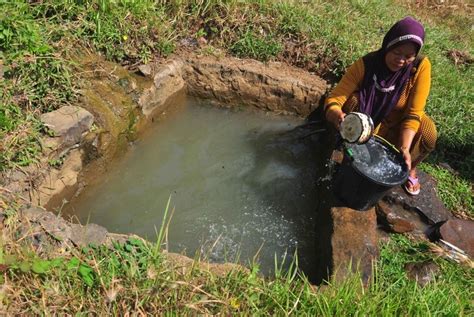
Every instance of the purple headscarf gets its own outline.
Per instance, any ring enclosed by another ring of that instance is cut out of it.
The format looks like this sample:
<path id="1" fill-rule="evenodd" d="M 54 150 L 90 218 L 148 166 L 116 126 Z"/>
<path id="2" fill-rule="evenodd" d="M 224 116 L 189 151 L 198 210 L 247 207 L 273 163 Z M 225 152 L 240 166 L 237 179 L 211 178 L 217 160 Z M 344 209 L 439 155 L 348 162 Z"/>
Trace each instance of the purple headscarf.
<path id="1" fill-rule="evenodd" d="M 385 56 L 387 52 L 397 46 L 407 42 L 411 42 L 417 45 L 417 55 L 423 44 L 425 34 L 423 26 L 416 20 L 411 17 L 405 17 L 392 26 L 383 39 L 382 47 L 377 51 L 370 53 L 363 57 L 365 69 L 364 77 L 359 94 L 359 111 L 370 115 L 377 126 L 394 107 L 398 101 L 407 81 L 409 80 L 414 63 L 407 65 L 395 72 L 390 71 L 385 62 Z"/>

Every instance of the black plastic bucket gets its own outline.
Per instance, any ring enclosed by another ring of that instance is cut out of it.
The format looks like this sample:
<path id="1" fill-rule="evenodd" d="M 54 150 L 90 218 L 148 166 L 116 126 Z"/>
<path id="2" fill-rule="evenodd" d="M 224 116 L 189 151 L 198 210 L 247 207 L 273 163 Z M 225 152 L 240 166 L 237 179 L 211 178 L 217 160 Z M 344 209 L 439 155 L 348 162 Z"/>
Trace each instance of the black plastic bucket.
<path id="1" fill-rule="evenodd" d="M 367 142 L 363 144 L 344 144 L 344 157 L 342 162 L 334 176 L 332 185 L 334 194 L 338 199 L 348 207 L 358 210 L 366 210 L 374 206 L 384 195 L 390 188 L 403 184 L 407 180 L 409 172 L 406 164 L 401 153 L 392 145 L 387 141 L 379 137 L 374 136 Z"/>

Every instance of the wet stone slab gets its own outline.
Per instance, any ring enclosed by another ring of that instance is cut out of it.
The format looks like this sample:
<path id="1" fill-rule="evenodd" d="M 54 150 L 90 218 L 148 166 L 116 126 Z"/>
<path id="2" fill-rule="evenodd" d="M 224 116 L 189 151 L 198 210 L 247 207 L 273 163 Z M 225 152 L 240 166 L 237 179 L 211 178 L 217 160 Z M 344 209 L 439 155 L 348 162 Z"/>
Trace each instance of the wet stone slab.
<path id="1" fill-rule="evenodd" d="M 385 230 L 392 232 L 399 233 L 414 232 L 420 234 L 424 233 L 429 226 L 424 220 L 424 215 L 410 208 L 406 208 L 405 204 L 399 204 L 395 202 L 380 200 L 376 206 L 377 219 L 380 226 Z"/>
<path id="2" fill-rule="evenodd" d="M 41 115 L 41 120 L 46 127 L 56 136 L 62 138 L 64 143 L 70 145 L 79 142 L 82 134 L 90 129 L 94 121 L 94 118 L 92 114 L 83 108 L 75 106 L 65 106 L 57 110 L 47 113 Z"/>
<path id="3" fill-rule="evenodd" d="M 100 245 L 104 243 L 106 239 L 107 235 L 107 230 L 103 227 L 96 224 L 89 224 L 85 226 L 77 225 L 72 225 L 71 230 L 70 236 L 70 240 L 77 246 L 86 246 L 90 244 L 96 245 Z"/>
<path id="4" fill-rule="evenodd" d="M 437 184 L 434 178 L 419 170 L 418 175 L 421 185 L 421 191 L 419 195 L 415 196 L 410 196 L 399 186 L 392 188 L 382 200 L 391 206 L 401 206 L 402 208 L 396 207 L 391 209 L 393 213 L 398 208 L 403 212 L 408 211 L 420 215 L 423 221 L 427 224 L 435 224 L 452 218 L 453 216 L 449 210 L 444 205 L 438 197 L 436 191 Z"/>
<path id="5" fill-rule="evenodd" d="M 362 280 L 367 284 L 372 274 L 373 262 L 376 261 L 379 255 L 377 226 L 375 208 L 363 212 L 344 207 L 332 207 L 331 212 L 333 223 L 333 233 L 331 241 L 332 252 L 333 272 L 334 277 L 338 280 L 342 280 L 346 277 L 350 270 L 354 271 L 358 270 L 361 274 Z"/>
<path id="6" fill-rule="evenodd" d="M 456 219 L 451 219 L 441 224 L 436 225 L 434 231 L 431 235 L 431 238 L 435 240 L 442 239 L 452 244 L 467 253 L 470 257 L 474 257 L 474 222 L 470 220 Z"/>

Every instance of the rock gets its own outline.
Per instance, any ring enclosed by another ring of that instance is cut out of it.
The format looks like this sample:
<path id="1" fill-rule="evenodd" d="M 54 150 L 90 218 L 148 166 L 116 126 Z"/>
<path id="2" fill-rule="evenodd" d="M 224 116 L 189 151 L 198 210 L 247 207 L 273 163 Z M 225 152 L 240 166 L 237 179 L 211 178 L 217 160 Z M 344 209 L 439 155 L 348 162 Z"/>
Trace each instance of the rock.
<path id="1" fill-rule="evenodd" d="M 193 37 L 188 37 L 181 39 L 180 42 L 179 42 L 181 46 L 190 47 L 194 47 L 198 46 L 198 41 Z"/>
<path id="2" fill-rule="evenodd" d="M 379 201 L 375 207 L 376 209 L 378 223 L 382 225 L 386 229 L 392 232 L 398 233 L 402 233 L 416 231 L 419 233 L 423 233 L 427 229 L 428 225 L 424 223 L 422 216 L 415 210 L 403 208 L 406 206 L 387 199 Z"/>
<path id="3" fill-rule="evenodd" d="M 441 225 L 439 229 L 440 238 L 454 245 L 464 251 L 472 258 L 474 258 L 474 222 L 470 220 L 454 219 L 450 219 Z"/>
<path id="4" fill-rule="evenodd" d="M 0 212 L 4 206 L 2 206 L 2 202 L 13 201 L 21 201 L 27 205 L 23 204 L 20 209 L 29 207 L 29 204 L 27 202 L 29 199 L 29 194 L 28 192 L 31 187 L 37 185 L 37 179 L 35 173 L 29 174 L 31 164 L 30 166 L 26 167 L 18 168 L 11 169 L 0 172 L 0 186 L 4 188 L 4 190 L 0 191 Z M 19 195 L 19 198 L 14 196 Z M 22 201 L 23 197 L 26 200 Z"/>
<path id="5" fill-rule="evenodd" d="M 390 233 L 389 233 L 385 230 L 383 230 L 379 228 L 377 228 L 378 238 L 379 242 L 381 242 L 385 244 L 390 242 L 391 236 L 390 238 Z"/>
<path id="6" fill-rule="evenodd" d="M 165 65 L 161 66 L 157 71 L 154 77 L 154 84 L 149 88 L 144 90 L 138 100 L 138 103 L 142 109 L 142 113 L 147 117 L 148 117 L 155 112 L 165 106 L 170 97 L 182 91 L 185 87 L 185 82 L 181 75 L 181 70 L 183 66 L 182 61 L 171 61 Z"/>
<path id="7" fill-rule="evenodd" d="M 52 137 L 44 135 L 45 136 L 42 136 L 40 140 L 42 149 L 45 156 L 51 157 L 51 154 L 57 153 L 61 150 L 61 146 L 63 145 L 62 139 L 57 137 Z"/>
<path id="8" fill-rule="evenodd" d="M 350 269 L 354 271 L 358 270 L 361 274 L 362 280 L 366 283 L 371 279 L 373 263 L 379 257 L 377 226 L 375 208 L 363 212 L 345 207 L 332 207 L 331 212 L 333 220 L 333 234 L 331 240 L 332 251 L 333 273 L 334 277 L 338 280 L 344 279 L 347 275 Z"/>
<path id="9" fill-rule="evenodd" d="M 154 77 L 154 81 L 155 87 L 159 88 L 162 86 L 166 85 L 166 83 L 170 78 L 171 77 L 181 77 L 181 70 L 183 66 L 182 62 L 180 61 L 174 60 L 159 68 L 157 72 Z"/>
<path id="10" fill-rule="evenodd" d="M 94 121 L 94 118 L 92 114 L 83 108 L 75 106 L 64 106 L 57 110 L 41 115 L 41 120 L 45 126 L 53 132 L 55 136 L 62 137 L 64 143 L 71 145 L 77 143 L 81 138 L 82 134 L 90 129 Z"/>
<path id="11" fill-rule="evenodd" d="M 144 75 L 146 76 L 150 76 L 152 72 L 152 69 L 150 65 L 149 64 L 146 64 L 138 66 L 139 71 Z"/>
<path id="12" fill-rule="evenodd" d="M 99 146 L 99 136 L 95 133 L 89 133 L 84 136 L 84 137 L 81 144 L 81 147 L 83 150 L 84 155 L 82 156 L 84 165 L 86 165 L 92 161 L 100 157 Z"/>
<path id="13" fill-rule="evenodd" d="M 59 241 L 67 243 L 70 237 L 71 233 L 71 229 L 68 223 L 61 217 L 57 216 L 50 212 L 43 212 L 37 220 L 45 231 L 54 238 Z"/>
<path id="14" fill-rule="evenodd" d="M 200 36 L 197 40 L 199 46 L 203 46 L 207 44 L 209 42 L 205 39 L 207 38 L 201 37 Z"/>
<path id="15" fill-rule="evenodd" d="M 35 222 L 21 222 L 15 229 L 17 236 L 26 239 L 23 241 L 30 243 L 36 252 L 41 253 L 45 251 L 49 251 L 51 245 L 57 246 L 58 245 L 57 241 L 59 241 L 49 234 L 43 229 L 41 225 Z"/>
<path id="16" fill-rule="evenodd" d="M 185 275 L 195 267 L 198 266 L 202 270 L 208 271 L 218 276 L 223 277 L 232 272 L 239 271 L 249 273 L 248 269 L 238 264 L 228 262 L 220 264 L 221 263 L 210 263 L 202 261 L 196 261 L 184 255 L 180 254 L 163 251 L 166 259 L 173 268 L 175 270 L 179 273 Z"/>
<path id="17" fill-rule="evenodd" d="M 136 91 L 138 87 L 137 82 L 133 79 L 132 78 L 129 82 L 128 89 L 127 88 L 127 93 L 130 93 Z"/>
<path id="18" fill-rule="evenodd" d="M 31 201 L 36 204 L 48 207 L 49 201 L 54 198 L 55 195 L 62 196 L 61 195 L 65 196 L 66 192 L 65 190 L 74 191 L 77 186 L 79 173 L 82 169 L 82 153 L 77 149 L 73 149 L 65 159 L 63 164 L 59 170 L 55 169 L 51 169 L 50 173 L 38 187 L 37 190 L 31 193 Z"/>
<path id="19" fill-rule="evenodd" d="M 422 262 L 417 263 L 413 262 L 405 264 L 405 270 L 409 279 L 414 280 L 422 287 L 423 287 L 435 278 L 436 274 L 441 270 L 434 262 L 430 261 Z"/>
<path id="20" fill-rule="evenodd" d="M 108 232 L 104 244 L 105 245 L 108 247 L 113 247 L 115 243 L 124 244 L 129 238 L 142 239 L 141 237 L 131 234 L 124 234 L 112 233 Z"/>
<path id="21" fill-rule="evenodd" d="M 90 224 L 83 226 L 77 224 L 73 224 L 59 216 L 40 207 L 35 206 L 21 210 L 21 226 L 18 226 L 22 236 L 27 236 L 40 249 L 44 248 L 49 242 L 47 237 L 52 241 L 59 241 L 61 247 L 70 247 L 72 243 L 77 246 L 86 246 L 90 244 L 112 246 L 114 242 L 124 243 L 131 237 L 142 239 L 134 235 L 129 235 L 108 233 L 106 229 L 96 224 Z"/>
<path id="22" fill-rule="evenodd" d="M 210 56 L 206 56 L 198 58 L 190 58 L 183 69 L 183 76 L 186 80 L 188 93 L 201 98 L 217 100 L 219 103 L 244 105 L 267 111 L 273 111 L 277 113 L 289 113 L 307 116 L 317 108 L 328 86 L 324 80 L 305 71 L 296 69 L 277 62 L 262 63 L 257 61 L 232 58 L 218 58 Z"/>
<path id="23" fill-rule="evenodd" d="M 133 77 L 129 76 L 125 76 L 127 77 L 120 78 L 117 82 L 118 85 L 122 87 L 127 94 L 133 93 L 138 87 L 136 80 Z M 150 70 L 151 72 L 151 67 Z"/>
<path id="24" fill-rule="evenodd" d="M 417 212 L 422 215 L 422 220 L 427 224 L 432 224 L 447 220 L 453 217 L 451 213 L 444 205 L 437 196 L 436 191 L 437 183 L 432 177 L 422 171 L 418 171 L 418 175 L 421 185 L 421 191 L 419 195 L 415 196 L 410 196 L 399 186 L 395 187 L 388 192 L 383 199 L 385 201 L 393 205 L 398 205 L 403 206 L 403 209 Z"/>
<path id="25" fill-rule="evenodd" d="M 451 173 L 457 175 L 459 174 L 456 170 L 451 167 L 447 162 L 441 162 L 443 163 L 439 163 L 439 166 L 445 169 Z"/>
<path id="26" fill-rule="evenodd" d="M 96 224 L 89 224 L 85 226 L 75 224 L 71 224 L 71 233 L 70 238 L 73 243 L 77 246 L 87 246 L 90 244 L 99 245 L 103 244 L 106 240 L 107 234 L 107 230 L 103 227 Z"/>
<path id="27" fill-rule="evenodd" d="M 42 208 L 37 206 L 33 206 L 33 207 L 28 208 L 21 211 L 21 214 L 25 217 L 31 221 L 36 221 L 36 219 L 42 215 L 46 210 Z"/>

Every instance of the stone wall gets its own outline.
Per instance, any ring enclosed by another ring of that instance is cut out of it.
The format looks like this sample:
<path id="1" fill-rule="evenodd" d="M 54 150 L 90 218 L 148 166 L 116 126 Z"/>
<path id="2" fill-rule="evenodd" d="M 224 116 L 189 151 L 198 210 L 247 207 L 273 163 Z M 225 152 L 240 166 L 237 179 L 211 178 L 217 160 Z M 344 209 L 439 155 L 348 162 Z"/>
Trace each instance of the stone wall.
<path id="1" fill-rule="evenodd" d="M 110 233 L 104 228 L 94 224 L 82 225 L 71 223 L 39 206 L 52 210 L 78 193 L 93 178 L 100 178 L 100 174 L 106 171 L 111 160 L 124 149 L 137 132 L 143 131 L 150 122 L 170 107 L 175 96 L 184 93 L 203 98 L 210 98 L 226 106 L 250 107 L 273 112 L 306 116 L 318 107 L 327 86 L 323 80 L 306 72 L 277 63 L 264 64 L 256 61 L 228 58 L 194 57 L 178 58 L 139 67 L 141 74 L 131 72 L 118 65 L 108 62 L 97 56 L 89 55 L 79 61 L 83 68 L 83 77 L 87 82 L 80 101 L 76 106 L 66 106 L 42 116 L 41 120 L 49 132 L 42 137 L 43 154 L 38 163 L 19 170 L 11 170 L 1 174 L 1 188 L 14 196 L 20 194 L 30 207 L 21 211 L 19 225 L 36 232 L 35 243 L 55 244 L 58 248 L 83 246 L 90 243 L 107 245 L 114 241 L 124 241 L 128 236 Z M 191 259 L 170 253 L 168 258 L 184 267 L 193 265 Z M 201 263 L 214 271 L 224 273 L 235 267 L 231 264 L 219 265 Z"/>
<path id="2" fill-rule="evenodd" d="M 203 98 L 210 99 L 226 104 L 236 104 L 245 105 L 268 111 L 283 113 L 292 113 L 303 116 L 307 116 L 318 107 L 322 97 L 328 87 L 325 81 L 300 69 L 293 68 L 281 63 L 272 62 L 265 64 L 252 60 L 230 59 L 218 59 L 209 57 L 187 58 L 183 72 L 186 79 L 189 94 Z"/>
<path id="3" fill-rule="evenodd" d="M 105 171 L 110 160 L 124 149 L 137 132 L 143 131 L 151 121 L 173 105 L 172 100 L 179 94 L 187 93 L 194 96 L 210 99 L 220 105 L 256 108 L 265 111 L 306 116 L 318 107 L 327 86 L 325 81 L 302 70 L 291 68 L 280 63 L 264 64 L 256 61 L 231 58 L 193 57 L 171 59 L 158 64 L 142 65 L 139 69 L 142 74 L 132 73 L 118 65 L 103 60 L 96 56 L 87 56 L 82 62 L 88 83 L 85 89 L 79 106 L 68 106 L 42 116 L 42 121 L 50 129 L 52 136 L 45 136 L 44 141 L 48 146 L 47 161 L 61 162 L 60 168 L 48 166 L 47 162 L 43 161 L 40 170 L 35 172 L 36 185 L 32 187 L 28 182 L 24 181 L 22 190 L 29 192 L 28 198 L 36 204 L 49 207 L 60 206 L 62 198 L 68 199 L 78 190 L 85 186 L 88 180 L 80 175 L 82 170 L 92 167 L 94 179 L 100 170 Z M 21 179 L 14 188 L 21 189 Z"/>

